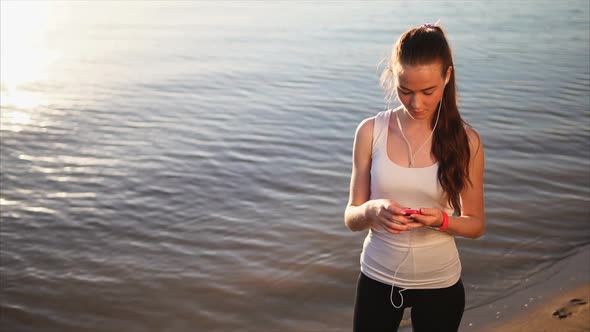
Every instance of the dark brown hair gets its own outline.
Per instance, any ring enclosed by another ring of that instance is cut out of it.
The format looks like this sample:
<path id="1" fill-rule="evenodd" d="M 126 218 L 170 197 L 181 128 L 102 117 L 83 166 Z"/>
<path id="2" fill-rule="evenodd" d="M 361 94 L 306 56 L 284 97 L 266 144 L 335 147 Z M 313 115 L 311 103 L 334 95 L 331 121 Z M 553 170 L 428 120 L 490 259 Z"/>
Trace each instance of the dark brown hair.
<path id="1" fill-rule="evenodd" d="M 461 118 L 457 104 L 455 77 L 455 68 L 453 63 L 451 50 L 444 32 L 439 26 L 427 25 L 411 29 L 402 34 L 395 45 L 388 65 L 381 77 L 381 83 L 390 99 L 395 93 L 395 74 L 400 65 L 425 65 L 440 61 L 442 65 L 441 77 L 445 78 L 449 66 L 453 67 L 449 80 L 444 89 L 439 121 L 436 129 L 433 134 L 432 153 L 439 165 L 438 174 L 438 180 L 447 196 L 448 202 L 456 212 L 460 212 L 461 208 L 459 193 L 470 183 L 469 174 L 470 149 L 465 126 L 469 126 Z M 432 117 L 431 128 L 435 125 L 436 117 Z"/>

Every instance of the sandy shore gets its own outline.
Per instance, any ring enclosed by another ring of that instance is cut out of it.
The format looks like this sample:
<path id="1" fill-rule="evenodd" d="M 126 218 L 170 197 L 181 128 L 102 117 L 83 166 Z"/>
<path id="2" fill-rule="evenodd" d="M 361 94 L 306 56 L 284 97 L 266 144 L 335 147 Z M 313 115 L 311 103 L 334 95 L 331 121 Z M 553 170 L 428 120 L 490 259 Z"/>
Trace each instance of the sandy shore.
<path id="1" fill-rule="evenodd" d="M 513 331 L 528 332 L 578 332 L 585 331 L 590 332 L 590 245 L 579 249 L 577 254 L 552 266 L 546 274 L 537 276 L 538 281 L 535 285 L 516 292 L 493 303 L 466 312 L 460 330 L 462 332 L 478 331 L 485 332 L 509 332 Z"/>
<path id="2" fill-rule="evenodd" d="M 497 332 L 536 331 L 540 332 L 545 331 L 567 332 L 590 331 L 590 284 L 579 286 L 546 300 L 542 305 L 530 311 L 522 313 L 509 321 L 482 329 L 482 332 Z"/>

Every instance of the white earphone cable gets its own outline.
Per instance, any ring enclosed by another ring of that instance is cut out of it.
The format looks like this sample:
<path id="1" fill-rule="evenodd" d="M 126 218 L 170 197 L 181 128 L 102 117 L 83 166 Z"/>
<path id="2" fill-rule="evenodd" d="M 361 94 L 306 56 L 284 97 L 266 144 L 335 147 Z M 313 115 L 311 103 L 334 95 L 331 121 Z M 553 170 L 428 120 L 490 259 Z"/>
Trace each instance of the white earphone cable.
<path id="1" fill-rule="evenodd" d="M 398 113 L 396 111 L 396 116 L 398 127 L 399 128 L 403 138 L 406 143 L 409 150 L 410 162 L 409 166 L 410 168 L 414 166 L 414 157 L 426 144 L 432 137 L 438 123 L 442 101 L 442 96 L 441 98 L 437 113 L 437 117 L 435 123 L 431 132 L 429 136 L 416 151 L 416 152 L 413 153 L 412 148 L 410 144 L 403 131 L 403 130 L 399 117 Z"/>
<path id="2" fill-rule="evenodd" d="M 393 276 L 391 289 L 390 296 L 390 302 L 394 308 L 399 309 L 403 307 L 404 298 L 402 293 L 407 289 L 400 289 L 398 292 L 400 296 L 401 300 L 399 306 L 394 303 L 394 299 L 393 297 L 395 285 L 395 281 L 399 270 L 409 257 L 412 246 L 411 247 L 412 239 L 411 241 L 412 233 L 409 234 L 408 249 L 405 257 L 402 261 L 398 266 Z M 414 154 L 412 154 L 412 150 L 410 145 L 408 141 L 403 132 L 397 111 L 396 113 L 397 123 L 403 138 L 406 142 L 410 152 L 410 167 L 413 167 Z M 428 138 L 416 152 L 416 153 L 429 141 L 433 134 L 437 126 L 440 114 L 441 106 L 443 101 L 443 97 L 441 97 L 437 113 L 437 117 L 433 128 Z"/>

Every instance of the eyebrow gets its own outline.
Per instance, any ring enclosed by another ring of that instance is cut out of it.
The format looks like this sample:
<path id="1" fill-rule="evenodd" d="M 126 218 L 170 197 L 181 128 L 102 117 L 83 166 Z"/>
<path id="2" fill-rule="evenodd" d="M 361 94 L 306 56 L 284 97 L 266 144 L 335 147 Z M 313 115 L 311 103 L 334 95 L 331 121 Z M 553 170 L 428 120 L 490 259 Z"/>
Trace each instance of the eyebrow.
<path id="1" fill-rule="evenodd" d="M 437 87 L 439 85 L 435 85 L 424 89 L 419 90 L 421 91 L 424 91 L 432 89 Z M 399 85 L 399 87 L 405 90 L 411 91 L 413 91 L 401 85 Z"/>

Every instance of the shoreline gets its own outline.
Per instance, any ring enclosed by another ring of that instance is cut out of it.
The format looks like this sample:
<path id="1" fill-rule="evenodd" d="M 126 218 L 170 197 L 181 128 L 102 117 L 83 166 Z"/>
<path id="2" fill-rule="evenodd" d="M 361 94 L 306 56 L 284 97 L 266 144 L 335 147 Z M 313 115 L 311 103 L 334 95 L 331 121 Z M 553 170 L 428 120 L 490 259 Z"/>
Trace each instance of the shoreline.
<path id="1" fill-rule="evenodd" d="M 508 332 L 525 331 L 550 331 L 573 332 L 590 331 L 590 282 L 588 284 L 576 287 L 549 299 L 535 309 L 521 313 L 516 317 L 506 322 L 495 324 L 483 329 L 482 332 L 499 332 L 504 331 Z"/>
<path id="2" fill-rule="evenodd" d="M 579 248 L 577 253 L 557 263 L 535 277 L 539 281 L 532 286 L 518 291 L 508 296 L 486 305 L 466 311 L 459 331 L 480 331 L 485 332 L 518 331 L 526 332 L 531 331 L 569 331 L 573 332 L 584 331 L 590 331 L 590 244 Z"/>

